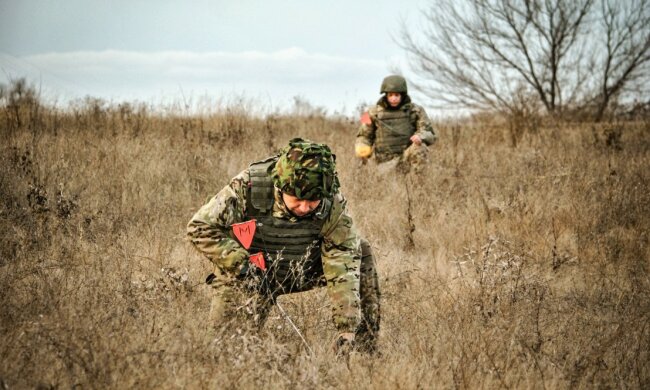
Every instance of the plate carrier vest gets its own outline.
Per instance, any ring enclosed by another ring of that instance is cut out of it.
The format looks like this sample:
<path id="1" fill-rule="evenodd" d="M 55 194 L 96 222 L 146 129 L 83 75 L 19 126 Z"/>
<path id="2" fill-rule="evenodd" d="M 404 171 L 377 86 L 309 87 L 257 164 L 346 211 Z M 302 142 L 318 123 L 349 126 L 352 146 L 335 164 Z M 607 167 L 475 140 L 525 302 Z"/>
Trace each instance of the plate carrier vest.
<path id="1" fill-rule="evenodd" d="M 269 171 L 277 160 L 277 156 L 251 164 L 249 168 L 250 176 L 250 181 L 248 185 L 247 204 L 245 216 L 245 220 L 256 219 L 256 228 L 249 253 L 263 252 L 267 267 L 267 277 L 273 289 L 282 289 L 277 293 L 285 293 L 303 291 L 310 288 L 323 277 L 323 272 L 321 258 L 322 227 L 331 209 L 332 199 L 323 199 L 317 209 L 310 216 L 293 221 L 277 218 L 272 215 L 275 200 L 274 193 L 275 188 Z"/>
<path id="2" fill-rule="evenodd" d="M 377 113 L 377 127 L 375 145 L 375 150 L 377 154 L 383 155 L 401 154 L 411 143 L 410 138 L 415 132 L 415 125 L 411 122 L 410 103 L 396 110 L 389 110 L 385 109 L 381 110 Z"/>

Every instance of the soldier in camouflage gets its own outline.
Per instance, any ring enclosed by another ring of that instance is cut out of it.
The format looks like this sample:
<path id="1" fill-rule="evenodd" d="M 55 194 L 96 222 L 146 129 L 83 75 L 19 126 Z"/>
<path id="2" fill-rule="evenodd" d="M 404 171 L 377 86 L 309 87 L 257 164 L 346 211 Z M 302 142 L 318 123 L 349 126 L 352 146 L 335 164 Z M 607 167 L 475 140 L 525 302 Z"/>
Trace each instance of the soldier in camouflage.
<path id="1" fill-rule="evenodd" d="M 358 131 L 355 146 L 355 155 L 364 162 L 374 154 L 375 160 L 379 163 L 398 158 L 398 165 L 408 171 L 412 167 L 419 171 L 428 159 L 428 146 L 435 142 L 436 136 L 428 116 L 422 107 L 411 102 L 411 99 L 407 92 L 407 84 L 405 79 L 398 75 L 390 75 L 383 80 L 380 91 L 383 95 L 376 104 L 363 114 L 361 118 L 361 125 Z"/>
<path id="2" fill-rule="evenodd" d="M 276 156 L 253 163 L 199 209 L 188 224 L 187 233 L 195 248 L 209 259 L 215 267 L 209 281 L 214 293 L 210 314 L 212 324 L 239 327 L 250 325 L 261 329 L 277 296 L 284 294 L 305 291 L 325 285 L 332 304 L 334 323 L 339 333 L 336 345 L 349 347 L 354 344 L 360 351 L 375 352 L 380 320 L 380 294 L 375 262 L 368 242 L 360 236 L 346 210 L 346 200 L 339 191 L 339 182 L 336 174 L 335 159 L 328 146 L 296 138 Z M 254 221 L 253 238 L 247 243 L 235 234 L 235 229 L 247 221 Z"/>

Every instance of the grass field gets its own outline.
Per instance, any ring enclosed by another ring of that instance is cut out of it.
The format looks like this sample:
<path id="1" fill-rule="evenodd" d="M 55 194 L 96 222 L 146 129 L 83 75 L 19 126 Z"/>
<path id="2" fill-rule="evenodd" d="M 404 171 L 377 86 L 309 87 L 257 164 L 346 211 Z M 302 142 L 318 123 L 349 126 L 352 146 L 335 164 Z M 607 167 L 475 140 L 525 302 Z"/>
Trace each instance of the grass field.
<path id="1" fill-rule="evenodd" d="M 398 176 L 394 170 L 372 164 L 360 165 L 352 155 L 357 121 L 320 115 L 250 115 L 244 106 L 234 105 L 200 115 L 166 112 L 135 104 L 110 105 L 92 99 L 64 109 L 44 107 L 29 97 L 14 105 L 4 100 L 0 113 L 0 388 L 332 388 L 357 389 L 482 388 L 648 388 L 650 384 L 650 120 L 592 123 L 538 122 L 518 125 L 487 116 L 435 124 L 440 140 L 431 149 L 431 162 L 422 176 Z M 378 261 L 382 292 L 381 356 L 352 355 L 348 361 L 336 359 L 331 347 L 335 334 L 324 289 L 279 298 L 281 302 L 315 352 L 311 355 L 275 309 L 262 334 L 228 330 L 225 337 L 215 338 L 206 320 L 211 291 L 202 282 L 212 269 L 185 239 L 185 226 L 195 211 L 250 162 L 268 156 L 296 135 L 329 144 L 337 156 L 340 180 L 358 228 L 372 244 Z"/>

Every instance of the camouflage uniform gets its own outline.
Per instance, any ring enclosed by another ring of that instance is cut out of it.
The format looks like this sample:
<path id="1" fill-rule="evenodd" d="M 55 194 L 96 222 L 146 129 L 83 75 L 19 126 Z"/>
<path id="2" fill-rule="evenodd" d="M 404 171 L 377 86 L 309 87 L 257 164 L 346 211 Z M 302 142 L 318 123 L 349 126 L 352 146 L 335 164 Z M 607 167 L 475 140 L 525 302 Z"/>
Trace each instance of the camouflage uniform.
<path id="1" fill-rule="evenodd" d="M 419 170 L 428 160 L 428 145 L 432 145 L 436 141 L 436 136 L 430 121 L 425 111 L 422 107 L 411 102 L 410 97 L 407 93 L 406 81 L 400 76 L 393 75 L 385 78 L 381 89 L 381 93 L 398 92 L 403 96 L 398 107 L 391 107 L 385 95 L 380 98 L 376 105 L 368 109 L 362 116 L 361 124 L 357 134 L 356 147 L 365 146 L 372 147 L 376 162 L 381 163 L 395 158 L 399 158 L 398 166 L 408 169 L 412 166 Z M 421 145 L 414 144 L 409 138 L 414 135 L 418 135 L 422 141 Z"/>
<path id="2" fill-rule="evenodd" d="M 253 325 L 262 326 L 277 296 L 282 294 L 303 291 L 326 285 L 333 309 L 333 321 L 339 332 L 356 333 L 356 342 L 371 351 L 375 348 L 380 319 L 379 304 L 380 293 L 374 259 L 368 242 L 359 235 L 346 209 L 346 201 L 339 191 L 333 156 L 326 146 L 295 138 L 280 155 L 253 164 L 237 176 L 194 215 L 188 225 L 187 232 L 193 245 L 215 265 L 214 277 L 211 283 L 214 293 L 210 317 L 214 324 L 223 324 L 228 320 L 238 327 Z M 249 250 L 263 252 L 268 268 L 264 271 L 247 261 L 250 253 L 238 241 L 230 229 L 233 225 L 254 218 L 258 227 Z M 319 205 L 314 212 L 302 217 L 295 217 L 283 202 L 282 192 L 304 199 L 321 199 Z M 322 174 L 323 169 L 332 174 Z"/>

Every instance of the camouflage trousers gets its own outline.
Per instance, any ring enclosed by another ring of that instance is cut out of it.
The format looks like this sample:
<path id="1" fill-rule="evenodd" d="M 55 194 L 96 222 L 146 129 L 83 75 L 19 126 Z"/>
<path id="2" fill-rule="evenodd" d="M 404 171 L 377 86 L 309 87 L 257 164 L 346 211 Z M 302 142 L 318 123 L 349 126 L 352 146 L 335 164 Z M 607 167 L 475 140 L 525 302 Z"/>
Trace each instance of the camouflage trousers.
<path id="1" fill-rule="evenodd" d="M 401 173 L 407 173 L 411 170 L 418 174 L 423 171 L 429 160 L 429 151 L 427 146 L 423 144 L 418 145 L 414 144 L 410 144 L 401 154 L 393 154 L 375 155 L 375 161 L 380 164 L 381 171 L 392 171 L 393 167 Z"/>
<path id="2" fill-rule="evenodd" d="M 222 329 L 243 328 L 259 330 L 263 327 L 273 306 L 275 297 L 267 294 L 260 294 L 259 281 L 254 278 L 248 278 L 242 279 L 216 268 L 214 273 L 215 277 L 210 284 L 213 291 L 209 320 L 211 325 Z M 356 331 L 356 343 L 360 351 L 373 352 L 377 349 L 377 341 L 380 324 L 380 290 L 375 260 L 369 242 L 362 238 L 361 245 L 360 289 L 361 321 Z M 308 285 L 301 285 L 297 291 L 306 291 L 314 288 L 326 286 L 322 277 L 319 282 L 315 282 Z"/>

